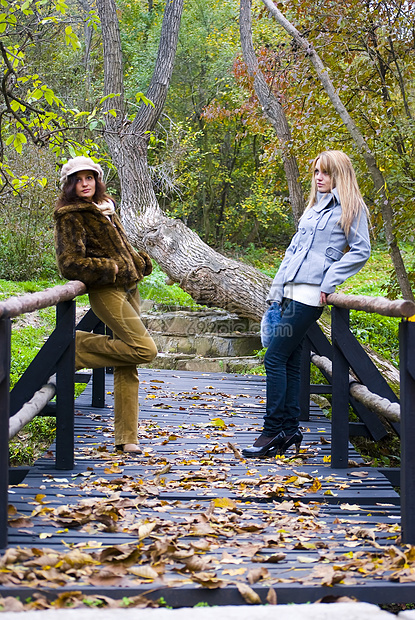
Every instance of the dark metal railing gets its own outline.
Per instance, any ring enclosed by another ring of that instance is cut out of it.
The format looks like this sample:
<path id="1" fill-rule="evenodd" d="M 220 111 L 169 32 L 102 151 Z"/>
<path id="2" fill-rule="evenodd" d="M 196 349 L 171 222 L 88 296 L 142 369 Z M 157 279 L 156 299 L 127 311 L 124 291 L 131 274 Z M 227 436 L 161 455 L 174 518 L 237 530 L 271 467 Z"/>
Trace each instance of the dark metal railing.
<path id="1" fill-rule="evenodd" d="M 12 298 L 0 303 L 0 549 L 7 546 L 8 487 L 13 468 L 9 468 L 9 419 L 23 407 L 52 375 L 56 373 L 56 403 L 50 403 L 37 415 L 47 415 L 56 416 L 56 439 L 55 468 L 61 470 L 69 470 L 74 468 L 74 382 L 88 382 L 90 374 L 83 374 L 74 378 L 75 338 L 75 297 L 86 292 L 85 284 L 77 281 L 71 281 L 65 285 L 57 286 L 41 292 Z M 10 392 L 11 339 L 12 318 L 39 309 L 48 307 L 56 304 L 56 328 Z M 105 369 L 93 370 L 92 407 L 103 407 L 105 398 Z M 90 310 L 77 327 L 85 331 L 103 331 L 104 326 Z"/>
<path id="2" fill-rule="evenodd" d="M 393 484 L 400 487 L 401 503 L 402 542 L 415 544 L 415 350 L 415 322 L 407 319 L 415 315 L 415 303 L 406 300 L 392 301 L 387 299 L 337 294 L 332 294 L 327 298 L 331 308 L 331 343 L 317 324 L 313 325 L 307 334 L 302 360 L 301 419 L 308 420 L 310 393 L 332 394 L 332 414 L 331 463 L 333 468 L 348 468 L 349 437 L 355 435 L 371 436 L 376 442 L 387 435 L 390 427 L 401 437 L 401 471 L 385 471 Z M 351 309 L 401 318 L 399 333 L 400 367 L 400 400 L 360 344 L 349 329 L 349 313 Z M 385 421 L 376 413 L 350 395 L 350 368 L 359 382 L 371 391 L 393 403 L 400 403 L 400 421 Z M 310 385 L 310 357 L 311 351 L 332 361 L 331 375 L 319 368 L 329 384 Z M 357 423 L 349 422 L 349 404 L 361 421 Z"/>

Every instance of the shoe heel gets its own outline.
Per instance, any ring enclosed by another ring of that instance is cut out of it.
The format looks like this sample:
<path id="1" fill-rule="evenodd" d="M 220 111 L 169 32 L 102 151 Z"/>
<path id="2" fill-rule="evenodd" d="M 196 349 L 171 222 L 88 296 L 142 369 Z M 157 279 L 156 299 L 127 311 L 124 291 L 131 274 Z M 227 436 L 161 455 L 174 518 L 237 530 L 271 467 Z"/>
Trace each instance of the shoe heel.
<path id="1" fill-rule="evenodd" d="M 281 449 L 281 454 L 285 454 L 285 453 L 293 444 L 295 447 L 295 456 L 296 456 L 300 453 L 300 449 L 303 438 L 301 431 L 297 431 L 296 433 L 289 437 L 288 437 L 286 441 L 283 445 Z"/>

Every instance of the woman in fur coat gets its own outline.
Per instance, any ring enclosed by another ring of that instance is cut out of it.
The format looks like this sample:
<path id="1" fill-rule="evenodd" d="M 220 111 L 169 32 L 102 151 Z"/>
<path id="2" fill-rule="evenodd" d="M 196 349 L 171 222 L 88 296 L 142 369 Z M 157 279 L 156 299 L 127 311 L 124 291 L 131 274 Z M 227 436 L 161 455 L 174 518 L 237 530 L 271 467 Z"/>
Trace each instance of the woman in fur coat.
<path id="1" fill-rule="evenodd" d="M 61 193 L 55 209 L 55 243 L 58 266 L 64 278 L 83 281 L 88 289 L 90 304 L 94 312 L 113 332 L 113 337 L 78 331 L 76 332 L 75 369 L 87 368 L 114 367 L 114 380 L 115 442 L 116 448 L 125 452 L 140 453 L 137 437 L 138 423 L 138 378 L 137 365 L 151 362 L 157 354 L 156 346 L 140 319 L 137 283 L 152 271 L 151 260 L 145 252 L 137 252 L 131 245 L 116 213 L 114 203 L 104 187 L 102 168 L 89 157 L 75 157 L 63 165 L 61 173 Z"/>

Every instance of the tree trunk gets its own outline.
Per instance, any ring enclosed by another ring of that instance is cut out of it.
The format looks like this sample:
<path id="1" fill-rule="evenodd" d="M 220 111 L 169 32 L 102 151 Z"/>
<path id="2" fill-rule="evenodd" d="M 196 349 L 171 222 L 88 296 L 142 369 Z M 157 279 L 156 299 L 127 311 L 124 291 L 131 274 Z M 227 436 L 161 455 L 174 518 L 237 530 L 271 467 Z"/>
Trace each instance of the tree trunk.
<path id="1" fill-rule="evenodd" d="M 321 59 L 310 42 L 304 37 L 299 32 L 284 16 L 274 4 L 272 0 L 263 0 L 263 2 L 278 22 L 293 38 L 298 45 L 310 59 L 316 71 L 318 78 L 336 110 L 363 156 L 372 178 L 376 192 L 379 196 L 386 240 L 389 248 L 395 271 L 402 294 L 405 299 L 414 300 L 414 297 L 399 247 L 397 243 L 394 231 L 393 214 L 392 207 L 387 196 L 386 182 L 377 164 L 375 157 L 359 129 L 343 104 L 337 92 Z"/>
<path id="2" fill-rule="evenodd" d="M 149 132 L 154 129 L 164 104 L 172 72 L 178 36 L 183 0 L 168 0 L 166 4 L 156 65 L 150 85 L 146 95 L 153 103 L 155 107 L 142 105 L 132 123 L 124 123 L 124 97 L 121 48 L 118 22 L 114 0 L 98 0 L 98 10 L 101 21 L 104 48 L 105 95 L 114 93 L 120 96 L 105 101 L 106 110 L 117 109 L 117 118 L 107 113 L 105 136 L 121 182 L 122 195 L 121 210 L 122 220 L 131 241 L 135 246 L 146 250 L 168 276 L 171 282 L 176 282 L 199 303 L 221 307 L 256 320 L 261 317 L 266 305 L 265 299 L 272 280 L 254 268 L 222 256 L 207 245 L 181 221 L 166 217 L 158 205 L 148 169 L 147 146 Z"/>
<path id="3" fill-rule="evenodd" d="M 89 0 L 78 0 L 80 6 L 83 14 L 84 26 L 84 39 L 85 49 L 83 61 L 85 73 L 85 92 L 86 100 L 90 105 L 92 96 L 92 87 L 91 80 L 92 76 L 91 59 L 92 44 L 93 28 L 88 23 L 88 15 L 92 7 L 90 4 Z"/>
<path id="4" fill-rule="evenodd" d="M 285 173 L 287 180 L 291 205 L 295 221 L 298 221 L 304 210 L 305 204 L 299 177 L 298 165 L 295 157 L 291 151 L 292 135 L 283 108 L 270 89 L 259 67 L 252 40 L 251 0 L 240 0 L 240 38 L 244 59 L 250 76 L 254 78 L 254 88 L 264 114 L 273 126 L 279 140 Z"/>
<path id="5" fill-rule="evenodd" d="M 365 386 L 356 381 L 352 375 L 349 375 L 349 393 L 354 399 L 362 404 L 368 409 L 384 417 L 393 422 L 400 422 L 400 403 L 391 403 L 391 401 L 372 392 Z M 327 357 L 319 356 L 312 352 L 310 358 L 312 363 L 330 377 L 332 377 L 332 370 L 333 364 Z"/>

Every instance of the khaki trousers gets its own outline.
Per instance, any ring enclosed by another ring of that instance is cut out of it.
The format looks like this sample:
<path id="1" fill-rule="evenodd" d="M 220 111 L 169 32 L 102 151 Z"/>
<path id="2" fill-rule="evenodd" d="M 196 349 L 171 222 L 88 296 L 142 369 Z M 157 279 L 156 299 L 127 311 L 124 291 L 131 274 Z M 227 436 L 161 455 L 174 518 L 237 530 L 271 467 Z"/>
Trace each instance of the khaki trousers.
<path id="1" fill-rule="evenodd" d="M 89 368 L 114 367 L 114 409 L 115 445 L 123 445 L 129 443 L 137 443 L 138 415 L 138 390 L 139 384 L 137 364 L 150 363 L 157 355 L 156 345 L 143 324 L 139 315 L 140 296 L 136 287 L 127 291 L 122 287 L 108 286 L 89 292 L 90 305 L 94 313 L 113 331 L 113 337 L 80 331 L 76 331 L 75 364 L 76 369 Z"/>

